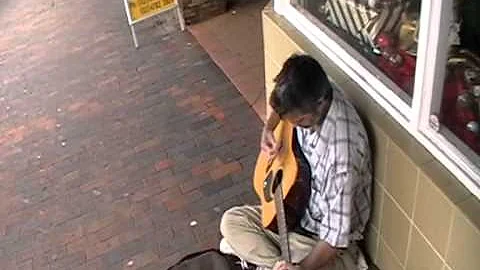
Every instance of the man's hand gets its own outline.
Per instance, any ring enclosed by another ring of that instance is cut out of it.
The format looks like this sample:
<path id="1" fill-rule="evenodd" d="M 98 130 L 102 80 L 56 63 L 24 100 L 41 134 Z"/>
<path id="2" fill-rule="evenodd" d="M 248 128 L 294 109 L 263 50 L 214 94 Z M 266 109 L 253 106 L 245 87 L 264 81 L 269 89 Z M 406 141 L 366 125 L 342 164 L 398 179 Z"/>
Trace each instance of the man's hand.
<path id="1" fill-rule="evenodd" d="M 276 142 L 273 132 L 273 131 L 267 128 L 264 128 L 262 133 L 261 140 L 261 149 L 270 156 L 270 158 L 274 157 L 278 152 L 280 148 L 280 144 Z"/>
<path id="2" fill-rule="evenodd" d="M 280 121 L 280 118 L 278 114 L 276 114 L 272 109 L 268 117 L 262 132 L 261 141 L 261 146 L 260 144 L 262 151 L 263 151 L 268 154 L 270 159 L 272 159 L 278 152 L 280 148 L 280 146 L 276 141 L 273 132 L 277 126 Z"/>
<path id="3" fill-rule="evenodd" d="M 272 269 L 273 270 L 302 270 L 300 266 L 293 265 L 284 261 L 280 261 L 276 263 Z"/>
<path id="4" fill-rule="evenodd" d="M 313 248 L 310 252 L 300 263 L 302 269 L 319 269 L 325 267 L 330 264 L 335 264 L 335 258 L 337 253 L 337 249 L 326 242 L 319 241 Z"/>

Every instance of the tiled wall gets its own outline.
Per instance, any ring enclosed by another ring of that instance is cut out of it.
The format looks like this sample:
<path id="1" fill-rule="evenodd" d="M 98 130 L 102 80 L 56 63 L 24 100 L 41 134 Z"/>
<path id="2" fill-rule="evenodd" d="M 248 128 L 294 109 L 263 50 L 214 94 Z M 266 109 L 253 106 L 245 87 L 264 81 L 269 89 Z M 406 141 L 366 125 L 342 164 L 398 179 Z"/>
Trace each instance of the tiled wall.
<path id="1" fill-rule="evenodd" d="M 399 126 L 354 83 L 345 76 L 342 72 L 290 25 L 283 18 L 275 15 L 268 6 L 264 11 L 263 20 L 265 59 L 266 89 L 267 98 L 273 87 L 272 79 L 279 72 L 282 62 L 294 52 L 308 53 L 320 60 L 332 80 L 351 98 L 366 122 L 374 149 L 374 161 L 375 171 L 373 212 L 366 239 L 368 253 L 378 267 L 383 270 L 398 270 L 402 269 L 415 270 L 480 270 L 480 202 L 471 194 L 422 147 Z"/>

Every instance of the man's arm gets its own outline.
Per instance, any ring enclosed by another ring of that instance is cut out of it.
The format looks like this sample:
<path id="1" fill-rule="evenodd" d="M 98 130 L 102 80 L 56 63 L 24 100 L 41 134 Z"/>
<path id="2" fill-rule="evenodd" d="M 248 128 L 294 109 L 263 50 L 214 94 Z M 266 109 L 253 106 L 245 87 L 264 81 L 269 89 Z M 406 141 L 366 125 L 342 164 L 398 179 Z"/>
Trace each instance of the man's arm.
<path id="1" fill-rule="evenodd" d="M 318 242 L 305 259 L 301 261 L 300 265 L 302 270 L 316 270 L 327 265 L 331 260 L 335 258 L 338 248 L 347 247 L 349 243 L 349 238 L 353 204 L 352 189 L 354 180 L 356 176 L 350 172 L 336 174 L 330 181 L 331 184 L 336 183 L 341 187 L 336 190 L 333 187 L 327 203 L 329 209 L 322 209 L 324 215 L 322 219 L 323 226 L 320 226 L 319 236 L 323 241 Z"/>
<path id="2" fill-rule="evenodd" d="M 273 110 L 271 110 L 270 115 L 269 115 L 265 124 L 264 129 L 269 131 L 273 131 L 276 127 L 280 121 L 280 116 Z"/>
<path id="3" fill-rule="evenodd" d="M 276 127 L 280 121 L 280 118 L 277 113 L 276 113 L 272 110 L 263 129 L 261 137 L 261 149 L 271 157 L 275 156 L 280 148 L 280 145 L 276 142 L 273 131 Z"/>
<path id="4" fill-rule="evenodd" d="M 300 263 L 301 270 L 316 270 L 327 265 L 336 255 L 337 249 L 333 247 L 329 244 L 323 241 L 319 241 L 307 256 Z"/>

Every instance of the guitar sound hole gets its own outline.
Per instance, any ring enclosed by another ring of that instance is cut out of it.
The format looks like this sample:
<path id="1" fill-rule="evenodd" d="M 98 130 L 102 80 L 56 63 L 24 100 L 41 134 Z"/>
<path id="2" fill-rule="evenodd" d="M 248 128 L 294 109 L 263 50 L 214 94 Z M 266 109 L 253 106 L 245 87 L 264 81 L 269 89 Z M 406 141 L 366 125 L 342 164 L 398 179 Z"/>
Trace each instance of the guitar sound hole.
<path id="1" fill-rule="evenodd" d="M 266 202 L 270 202 L 275 199 L 274 198 L 274 193 L 277 187 L 280 186 L 283 178 L 283 170 L 278 170 L 274 176 L 272 172 L 269 173 L 264 182 L 263 193 L 264 198 Z"/>
<path id="2" fill-rule="evenodd" d="M 271 192 L 272 181 L 273 175 L 272 177 L 272 172 L 270 172 L 264 181 L 263 188 L 263 192 L 264 200 L 267 202 L 269 202 L 273 200 L 273 196 Z"/>
<path id="3" fill-rule="evenodd" d="M 278 170 L 276 174 L 275 175 L 273 182 L 272 189 L 272 193 L 274 193 L 275 192 L 277 187 L 280 186 L 283 179 L 283 170 Z"/>

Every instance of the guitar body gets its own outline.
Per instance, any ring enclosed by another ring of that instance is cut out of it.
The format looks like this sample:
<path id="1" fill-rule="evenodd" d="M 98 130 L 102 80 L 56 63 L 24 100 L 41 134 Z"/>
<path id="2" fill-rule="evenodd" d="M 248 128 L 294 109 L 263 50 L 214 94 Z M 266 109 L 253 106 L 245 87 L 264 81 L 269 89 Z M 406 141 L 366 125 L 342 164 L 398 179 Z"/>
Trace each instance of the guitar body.
<path id="1" fill-rule="evenodd" d="M 296 133 L 294 127 L 289 123 L 285 121 L 281 121 L 274 130 L 274 134 L 277 142 L 281 142 L 282 147 L 276 157 L 270 160 L 267 154 L 261 151 L 258 157 L 254 174 L 254 188 L 261 202 L 262 216 L 262 223 L 265 228 L 278 233 L 277 220 L 277 212 L 274 196 L 276 186 L 281 185 L 282 189 L 283 203 L 287 228 L 289 230 L 293 230 L 298 224 L 306 209 L 310 194 L 310 180 L 311 178 L 309 165 L 303 154 L 298 143 Z"/>

